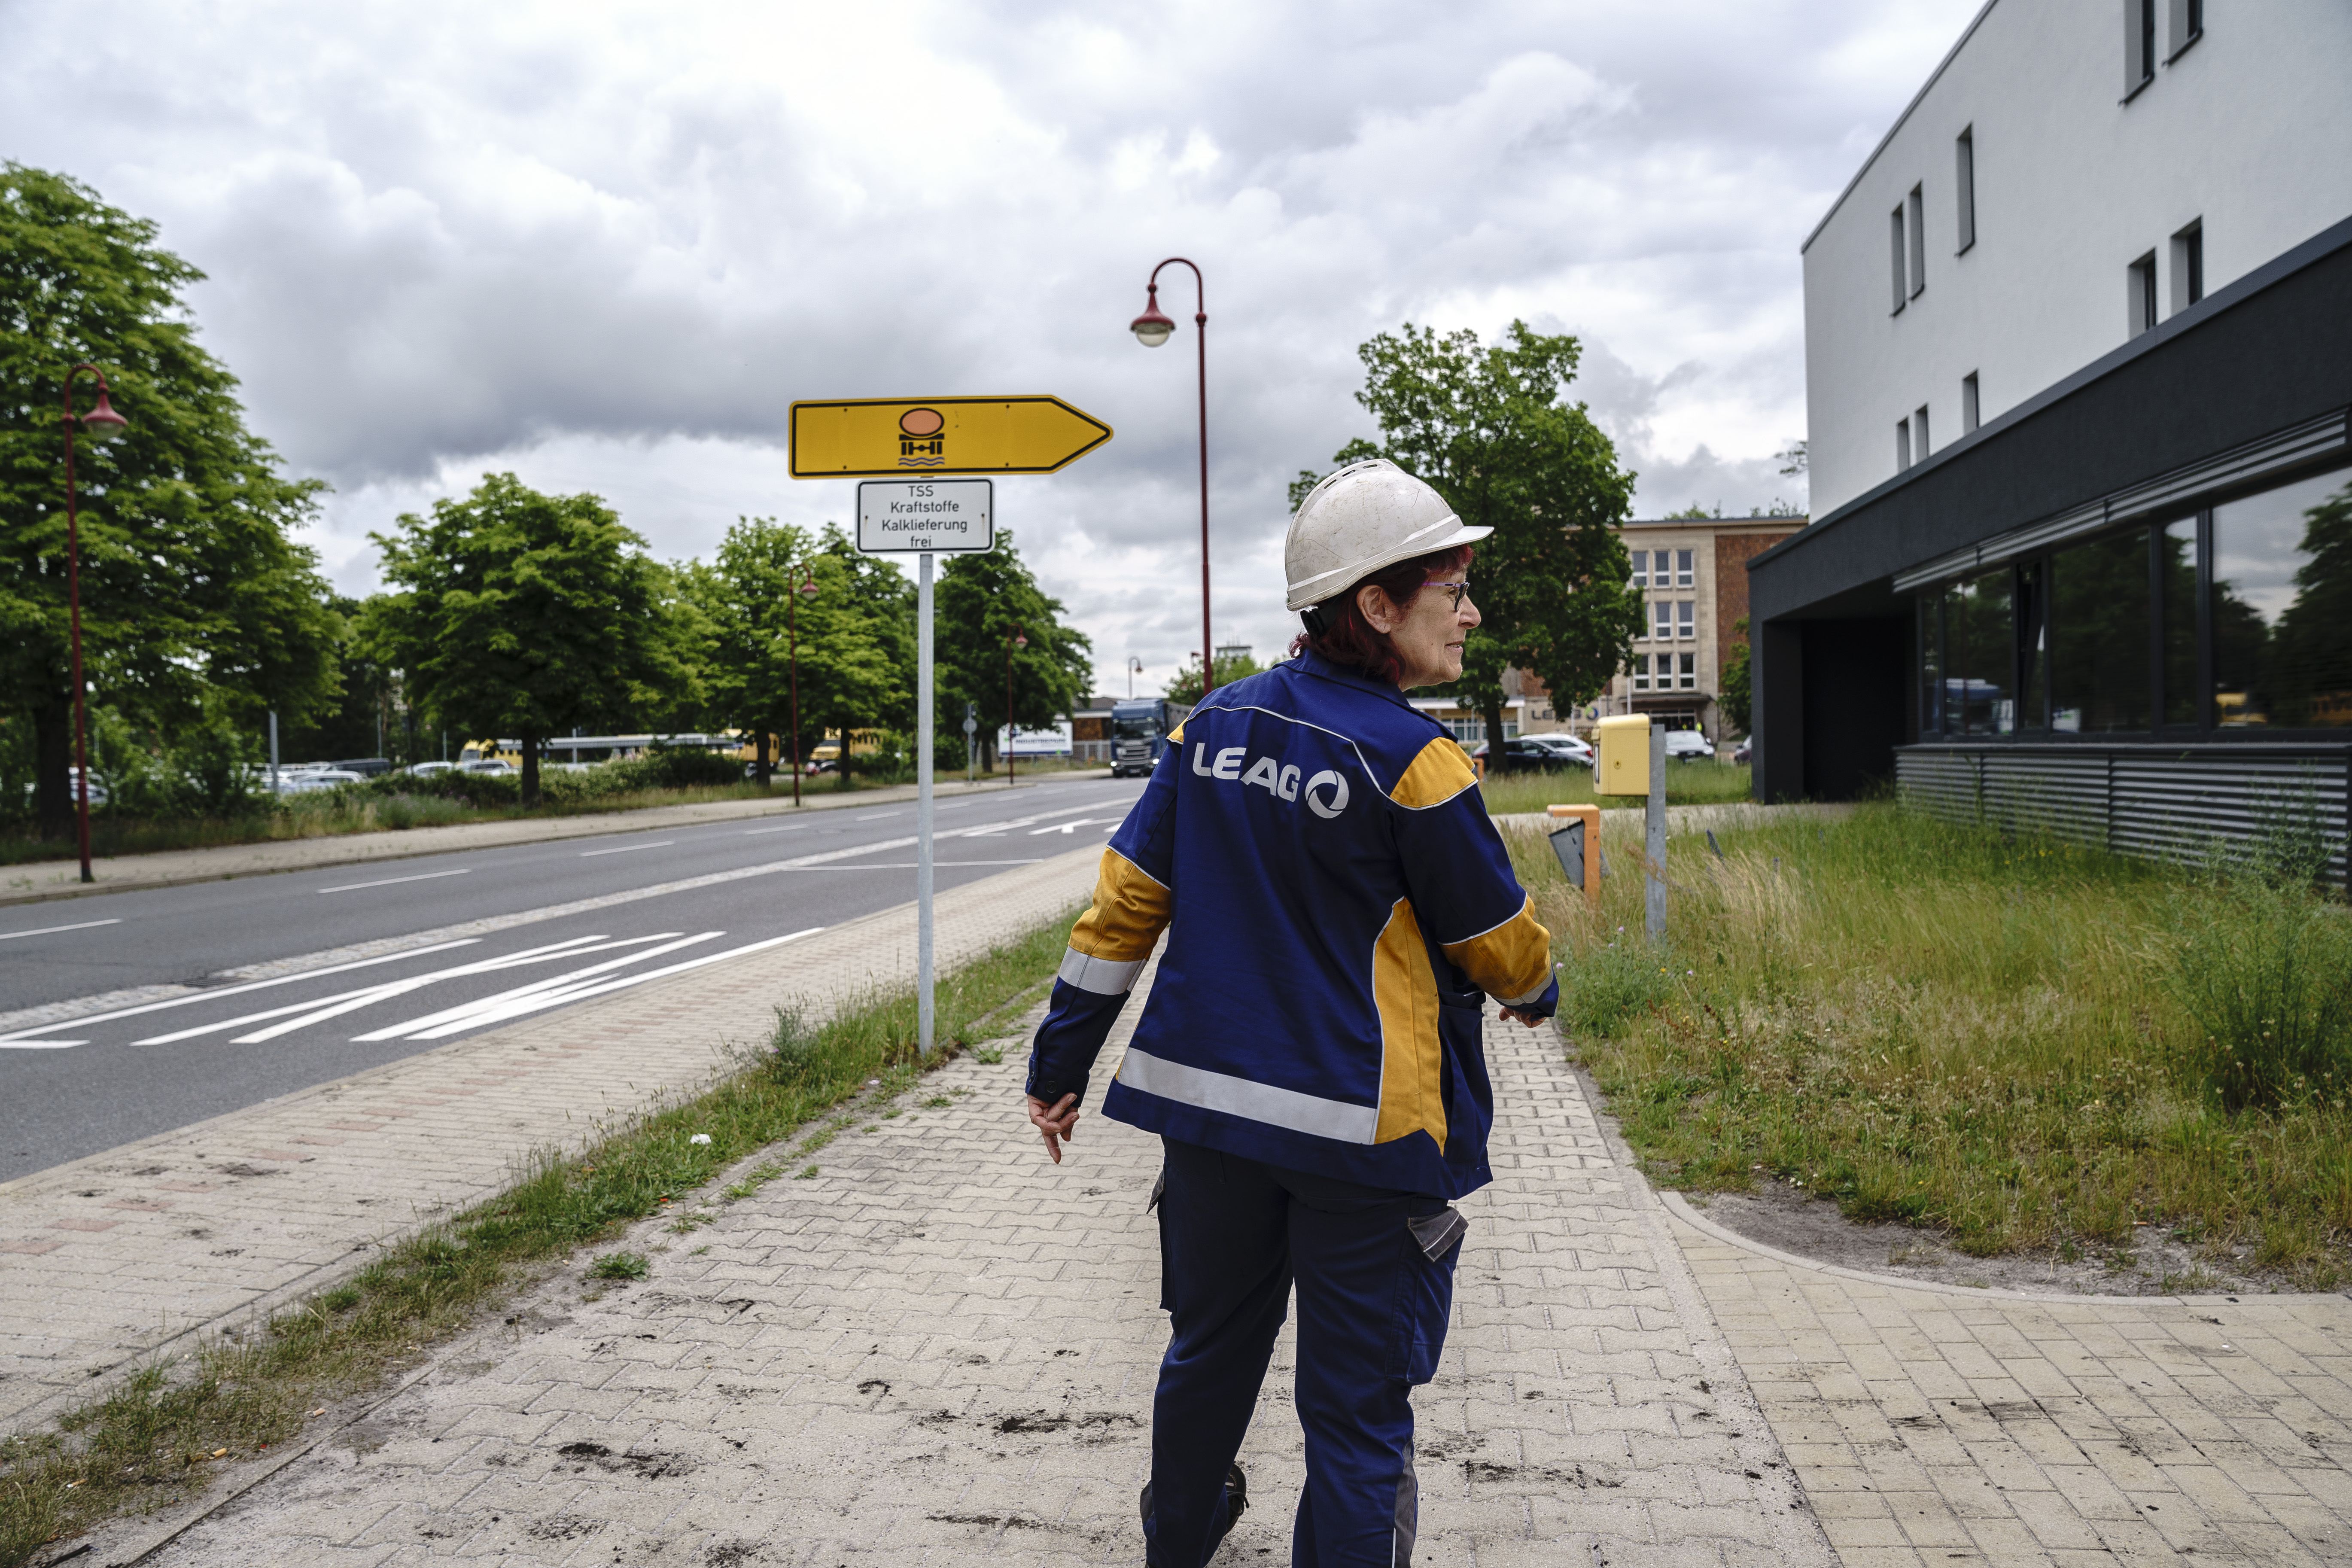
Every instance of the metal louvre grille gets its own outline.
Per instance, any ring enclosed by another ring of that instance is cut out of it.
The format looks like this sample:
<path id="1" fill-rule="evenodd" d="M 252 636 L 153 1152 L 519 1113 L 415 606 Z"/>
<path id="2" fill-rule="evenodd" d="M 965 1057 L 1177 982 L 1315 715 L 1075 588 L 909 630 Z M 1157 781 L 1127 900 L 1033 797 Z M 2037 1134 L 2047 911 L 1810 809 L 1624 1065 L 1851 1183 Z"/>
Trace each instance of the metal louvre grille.
<path id="1" fill-rule="evenodd" d="M 2340 885 L 2348 874 L 2345 841 L 2352 833 L 2352 790 L 2347 790 L 2352 747 L 2220 745 L 2132 748 L 1929 745 L 1897 750 L 1897 783 L 1906 799 L 1937 818 L 2038 831 L 2145 858 L 2188 861 L 2202 858 L 2217 845 L 2250 843 L 2275 819 L 2312 815 L 2336 846 L 2330 871 Z"/>

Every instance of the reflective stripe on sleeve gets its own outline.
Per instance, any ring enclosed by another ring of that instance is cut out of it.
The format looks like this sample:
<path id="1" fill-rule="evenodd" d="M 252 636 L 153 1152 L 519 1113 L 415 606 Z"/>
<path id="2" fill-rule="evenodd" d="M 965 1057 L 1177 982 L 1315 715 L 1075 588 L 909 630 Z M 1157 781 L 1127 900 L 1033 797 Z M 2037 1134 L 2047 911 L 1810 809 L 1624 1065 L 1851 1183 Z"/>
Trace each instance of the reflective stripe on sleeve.
<path id="1" fill-rule="evenodd" d="M 1093 957 L 1074 949 L 1066 950 L 1058 972 L 1059 980 L 1077 988 L 1100 994 L 1124 994 L 1131 990 L 1145 961 L 1117 961 Z"/>
<path id="2" fill-rule="evenodd" d="M 1186 1104 L 1340 1142 L 1368 1145 L 1373 1142 L 1378 1122 L 1378 1108 L 1325 1099 L 1156 1058 L 1129 1046 L 1117 1074 L 1118 1080 L 1132 1089 Z"/>

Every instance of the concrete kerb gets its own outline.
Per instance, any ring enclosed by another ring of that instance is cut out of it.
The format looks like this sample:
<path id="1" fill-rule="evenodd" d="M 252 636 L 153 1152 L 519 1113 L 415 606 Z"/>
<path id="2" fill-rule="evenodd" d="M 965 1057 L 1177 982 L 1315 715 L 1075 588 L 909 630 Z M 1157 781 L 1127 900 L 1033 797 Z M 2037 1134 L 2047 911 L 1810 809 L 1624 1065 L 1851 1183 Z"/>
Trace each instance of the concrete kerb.
<path id="1" fill-rule="evenodd" d="M 793 805 L 780 800 L 715 802 L 558 817 L 468 824 L 232 845 L 95 861 L 96 882 L 81 885 L 73 861 L 46 861 L 0 868 L 0 908 L 352 865 L 383 863 L 508 846 L 628 834 L 763 817 L 889 805 L 915 798 L 916 786 L 903 785 Z M 1012 784 L 940 784 L 936 794 L 948 798 L 1111 776 L 1107 769 L 1052 774 Z M 37 885 L 43 876 L 54 879 L 54 885 Z M 155 875 L 135 874 L 155 867 Z"/>

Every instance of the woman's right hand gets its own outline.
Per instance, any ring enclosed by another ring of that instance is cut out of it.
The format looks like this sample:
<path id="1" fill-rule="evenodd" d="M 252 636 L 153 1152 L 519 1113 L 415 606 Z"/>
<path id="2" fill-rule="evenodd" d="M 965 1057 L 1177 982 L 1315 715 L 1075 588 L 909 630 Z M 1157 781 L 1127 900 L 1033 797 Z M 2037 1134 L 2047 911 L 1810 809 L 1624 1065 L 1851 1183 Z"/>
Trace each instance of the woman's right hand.
<path id="1" fill-rule="evenodd" d="M 1045 1102 L 1034 1096 L 1026 1097 L 1029 1120 L 1040 1131 L 1048 1152 L 1054 1162 L 1059 1163 L 1061 1160 L 1060 1142 L 1065 1140 L 1074 1141 L 1074 1128 L 1079 1115 L 1076 1106 L 1077 1095 L 1068 1092 L 1049 1109 Z"/>

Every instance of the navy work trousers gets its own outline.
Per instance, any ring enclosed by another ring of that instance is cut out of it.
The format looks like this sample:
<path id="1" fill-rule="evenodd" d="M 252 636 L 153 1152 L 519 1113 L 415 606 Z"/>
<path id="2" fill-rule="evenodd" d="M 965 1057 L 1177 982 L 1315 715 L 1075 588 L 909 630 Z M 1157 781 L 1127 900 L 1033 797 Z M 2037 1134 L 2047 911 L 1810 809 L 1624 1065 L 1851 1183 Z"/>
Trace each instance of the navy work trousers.
<path id="1" fill-rule="evenodd" d="M 1161 1365 L 1154 1405 L 1147 1562 L 1154 1568 L 1201 1568 L 1227 1527 L 1224 1481 L 1247 1430 L 1295 1280 L 1299 1313 L 1296 1407 L 1304 1430 L 1307 1479 L 1295 1515 L 1293 1568 L 1401 1568 L 1409 1562 L 1418 1517 L 1409 1389 L 1434 1375 L 1448 1323 L 1457 1244 L 1433 1261 L 1410 1222 L 1446 1215 L 1443 1199 L 1331 1180 L 1165 1139 L 1164 1186 L 1160 1211 L 1164 1308 L 1171 1316 L 1171 1341 Z"/>

